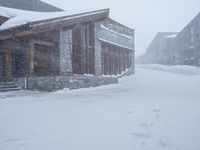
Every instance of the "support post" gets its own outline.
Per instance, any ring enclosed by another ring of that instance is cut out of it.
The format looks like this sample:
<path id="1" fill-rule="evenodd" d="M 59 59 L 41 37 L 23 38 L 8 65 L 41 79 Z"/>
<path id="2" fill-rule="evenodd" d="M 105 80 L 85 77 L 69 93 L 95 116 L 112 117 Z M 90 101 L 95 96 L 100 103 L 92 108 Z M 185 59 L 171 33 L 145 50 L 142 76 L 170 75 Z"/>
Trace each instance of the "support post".
<path id="1" fill-rule="evenodd" d="M 70 29 L 66 30 L 60 29 L 60 73 L 61 75 L 65 75 L 72 74 L 72 30 Z"/>

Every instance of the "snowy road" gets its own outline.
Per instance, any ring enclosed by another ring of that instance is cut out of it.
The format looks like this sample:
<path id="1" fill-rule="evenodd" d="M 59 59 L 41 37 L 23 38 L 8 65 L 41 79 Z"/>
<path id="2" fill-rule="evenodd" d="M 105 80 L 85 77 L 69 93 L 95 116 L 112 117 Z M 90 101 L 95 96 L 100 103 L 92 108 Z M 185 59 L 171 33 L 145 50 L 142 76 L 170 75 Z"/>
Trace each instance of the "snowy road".
<path id="1" fill-rule="evenodd" d="M 200 74 L 188 75 L 177 73 L 172 73 L 164 71 L 159 71 L 139 67 L 137 70 L 137 74 L 133 76 L 120 79 L 120 84 L 87 89 L 83 89 L 70 91 L 66 90 L 53 93 L 29 92 L 18 92 L 0 93 L 0 150 L 200 150 Z"/>

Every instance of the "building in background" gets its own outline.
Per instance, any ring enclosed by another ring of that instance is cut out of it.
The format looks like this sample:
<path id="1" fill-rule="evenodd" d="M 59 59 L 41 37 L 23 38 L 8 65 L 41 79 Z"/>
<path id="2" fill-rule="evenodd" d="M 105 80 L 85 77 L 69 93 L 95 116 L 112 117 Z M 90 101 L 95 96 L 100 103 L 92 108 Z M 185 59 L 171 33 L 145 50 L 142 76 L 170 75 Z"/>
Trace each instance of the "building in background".
<path id="1" fill-rule="evenodd" d="M 200 12 L 183 30 L 179 33 L 175 39 L 174 59 L 174 63 L 176 64 L 185 65 L 200 66 Z"/>
<path id="2" fill-rule="evenodd" d="M 171 65 L 173 63 L 172 60 L 172 54 L 174 46 L 174 39 L 177 35 L 177 33 L 175 32 L 159 32 L 152 41 L 148 47 L 145 54 L 141 57 L 139 57 L 136 61 L 139 63 L 150 63 L 154 64 Z"/>
<path id="3" fill-rule="evenodd" d="M 56 7 L 42 1 L 38 0 L 0 0 L 0 6 L 2 6 L 12 8 L 24 10 L 36 11 L 41 12 L 55 12 L 62 11 L 62 9 Z"/>
<path id="4" fill-rule="evenodd" d="M 137 57 L 136 60 L 136 64 L 150 64 L 147 54 L 145 54 L 147 53 L 143 54 Z"/>
<path id="5" fill-rule="evenodd" d="M 136 58 L 136 62 L 145 64 L 144 63 L 168 65 L 185 65 L 200 66 L 200 14 L 198 14 L 182 31 L 178 33 L 170 32 L 162 32 L 158 33 L 151 43 L 148 47 L 145 54 L 143 56 Z"/>

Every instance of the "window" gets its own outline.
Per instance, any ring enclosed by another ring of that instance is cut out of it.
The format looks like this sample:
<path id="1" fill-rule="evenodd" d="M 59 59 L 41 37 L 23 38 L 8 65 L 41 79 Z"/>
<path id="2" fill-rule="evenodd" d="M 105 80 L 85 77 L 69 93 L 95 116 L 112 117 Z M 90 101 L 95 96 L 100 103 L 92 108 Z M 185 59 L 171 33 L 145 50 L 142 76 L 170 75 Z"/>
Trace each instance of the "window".
<path id="1" fill-rule="evenodd" d="M 95 72 L 95 61 L 94 42 L 94 25 L 91 23 L 86 23 L 88 24 L 77 25 L 73 28 L 72 43 L 72 59 L 73 73 L 76 74 L 94 74 Z"/>
<path id="2" fill-rule="evenodd" d="M 132 67 L 131 66 L 131 51 L 120 47 L 109 44 L 102 42 L 102 73 L 106 75 L 115 75 L 120 74 L 128 68 Z"/>

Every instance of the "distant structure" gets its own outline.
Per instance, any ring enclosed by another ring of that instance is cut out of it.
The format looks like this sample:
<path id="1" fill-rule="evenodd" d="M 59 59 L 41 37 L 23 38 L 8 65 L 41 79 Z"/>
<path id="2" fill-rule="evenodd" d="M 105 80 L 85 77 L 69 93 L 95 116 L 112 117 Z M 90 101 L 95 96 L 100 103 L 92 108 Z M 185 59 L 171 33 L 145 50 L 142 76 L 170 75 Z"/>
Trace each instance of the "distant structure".
<path id="1" fill-rule="evenodd" d="M 178 33 L 170 32 L 162 32 L 158 33 L 151 43 L 148 47 L 145 54 L 141 56 L 136 59 L 136 62 L 140 64 L 152 64 L 173 65 L 185 65 L 200 66 L 200 14 L 198 14 L 182 31 Z"/>
<path id="2" fill-rule="evenodd" d="M 10 83 L 3 86 L 1 81 L 7 82 L 9 81 L 15 84 L 11 88 L 19 87 L 23 89 L 33 90 L 52 91 L 68 88 L 72 89 L 76 88 L 91 87 L 108 84 L 117 83 L 118 81 L 118 77 L 129 74 L 134 74 L 135 70 L 135 61 L 134 57 L 135 52 L 134 45 L 134 30 L 119 23 L 113 20 L 109 16 L 109 9 L 98 10 L 86 12 L 74 12 L 70 14 L 66 12 L 54 13 L 46 13 L 30 12 L 26 11 L 1 8 L 0 15 L 0 82 L 0 92 L 2 88 L 10 90 Z"/>
<path id="3" fill-rule="evenodd" d="M 12 8 L 24 10 L 36 11 L 41 12 L 55 12 L 62 11 L 62 9 L 58 8 L 47 3 L 43 2 L 39 0 L 0 0 L 0 6 L 2 6 Z"/>
<path id="4" fill-rule="evenodd" d="M 167 65 L 171 65 L 172 63 L 172 59 L 174 44 L 174 39 L 177 35 L 177 33 L 175 32 L 161 32 L 157 34 L 147 49 L 146 53 L 147 53 L 149 63 L 160 64 Z"/>
<path id="5" fill-rule="evenodd" d="M 136 64 L 150 64 L 150 62 L 146 53 L 144 54 L 143 54 L 137 57 L 136 60 Z"/>
<path id="6" fill-rule="evenodd" d="M 174 64 L 186 65 L 199 66 L 200 66 L 200 12 L 183 30 L 179 33 L 175 39 L 174 59 Z"/>

